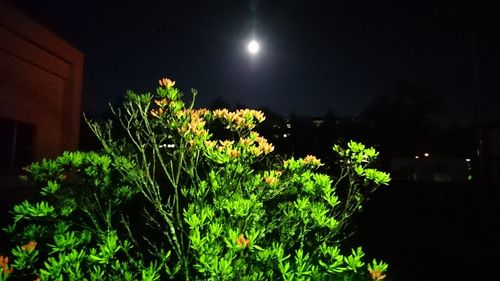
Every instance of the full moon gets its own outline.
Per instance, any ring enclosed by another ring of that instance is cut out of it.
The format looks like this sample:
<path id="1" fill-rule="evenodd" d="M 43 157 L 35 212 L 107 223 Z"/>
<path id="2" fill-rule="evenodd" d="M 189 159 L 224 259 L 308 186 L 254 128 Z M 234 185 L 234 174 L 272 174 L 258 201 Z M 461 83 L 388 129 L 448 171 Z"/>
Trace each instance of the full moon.
<path id="1" fill-rule="evenodd" d="M 259 43 L 255 40 L 251 40 L 247 46 L 247 49 L 250 54 L 255 54 L 259 52 L 260 48 L 260 47 Z"/>

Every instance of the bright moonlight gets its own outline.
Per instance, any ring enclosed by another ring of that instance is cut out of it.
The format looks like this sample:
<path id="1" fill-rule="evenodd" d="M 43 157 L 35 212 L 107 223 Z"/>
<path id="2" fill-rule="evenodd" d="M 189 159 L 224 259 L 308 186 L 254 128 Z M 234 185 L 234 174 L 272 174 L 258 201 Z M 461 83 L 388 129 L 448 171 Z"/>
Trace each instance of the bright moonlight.
<path id="1" fill-rule="evenodd" d="M 260 48 L 260 47 L 259 43 L 255 40 L 251 40 L 247 46 L 247 49 L 250 54 L 257 54 L 259 52 Z"/>

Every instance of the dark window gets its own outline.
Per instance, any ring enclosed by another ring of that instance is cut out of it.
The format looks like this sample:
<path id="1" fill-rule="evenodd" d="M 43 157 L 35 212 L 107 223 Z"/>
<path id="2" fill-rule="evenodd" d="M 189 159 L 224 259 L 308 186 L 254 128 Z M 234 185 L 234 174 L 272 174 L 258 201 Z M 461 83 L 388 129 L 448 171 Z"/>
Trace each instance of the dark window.
<path id="1" fill-rule="evenodd" d="M 35 131 L 35 127 L 33 124 L 2 118 L 0 118 L 0 171 L 4 173 L 13 172 L 18 172 L 19 169 L 29 164 L 33 159 L 33 148 Z"/>

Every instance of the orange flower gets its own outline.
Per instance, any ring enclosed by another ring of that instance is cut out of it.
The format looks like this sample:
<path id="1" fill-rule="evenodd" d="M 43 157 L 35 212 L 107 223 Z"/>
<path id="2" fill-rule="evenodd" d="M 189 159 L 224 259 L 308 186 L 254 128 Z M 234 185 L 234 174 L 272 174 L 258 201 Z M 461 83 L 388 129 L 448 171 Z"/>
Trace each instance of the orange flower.
<path id="1" fill-rule="evenodd" d="M 241 154 L 239 151 L 235 150 L 231 150 L 230 153 L 231 158 L 236 158 L 240 156 Z"/>
<path id="2" fill-rule="evenodd" d="M 169 88 L 173 87 L 175 85 L 175 81 L 173 81 L 167 78 L 162 78 L 164 79 L 160 79 L 159 82 L 160 86 L 165 86 L 163 87 Z"/>
<path id="3" fill-rule="evenodd" d="M 368 270 L 370 274 L 370 277 L 375 281 L 379 281 L 385 279 L 386 275 L 381 273 L 381 271 L 377 269 L 373 270 L 369 269 Z"/>
<path id="4" fill-rule="evenodd" d="M 243 248 L 248 247 L 248 246 L 250 242 L 250 240 L 245 238 L 244 234 L 241 234 L 237 240 L 236 241 L 236 242 L 239 246 Z"/>
<path id="5" fill-rule="evenodd" d="M 0 268 L 4 268 L 8 266 L 8 264 L 9 258 L 7 257 L 0 256 Z"/>
<path id="6" fill-rule="evenodd" d="M 162 116 L 164 112 L 162 108 L 157 109 L 159 110 L 151 110 L 151 114 L 153 117 L 157 117 L 158 118 Z"/>
<path id="7" fill-rule="evenodd" d="M 9 263 L 9 258 L 7 257 L 0 256 L 0 270 L 2 270 L 5 274 L 14 272 L 13 271 L 13 268 L 10 268 L 9 270 L 8 261 Z"/>
<path id="8" fill-rule="evenodd" d="M 165 98 L 164 98 L 160 100 L 155 100 L 155 102 L 158 106 L 162 107 L 166 107 L 164 106 L 168 105 L 168 100 Z"/>
<path id="9" fill-rule="evenodd" d="M 24 250 L 30 252 L 30 253 L 36 248 L 37 242 L 33 241 L 30 241 L 28 244 L 21 246 L 21 250 Z"/>

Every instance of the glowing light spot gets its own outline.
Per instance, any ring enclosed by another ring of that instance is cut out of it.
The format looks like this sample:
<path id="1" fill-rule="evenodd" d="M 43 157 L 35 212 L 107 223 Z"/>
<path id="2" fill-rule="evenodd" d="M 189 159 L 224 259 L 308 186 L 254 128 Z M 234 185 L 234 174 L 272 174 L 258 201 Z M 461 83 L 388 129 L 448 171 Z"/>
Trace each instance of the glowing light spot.
<path id="1" fill-rule="evenodd" d="M 254 55 L 258 53 L 260 49 L 260 44 L 255 40 L 251 40 L 247 46 L 247 49 L 249 53 Z"/>

